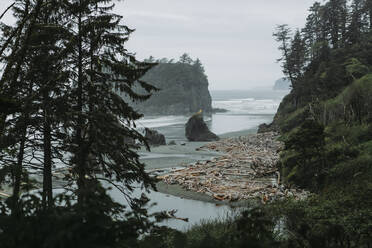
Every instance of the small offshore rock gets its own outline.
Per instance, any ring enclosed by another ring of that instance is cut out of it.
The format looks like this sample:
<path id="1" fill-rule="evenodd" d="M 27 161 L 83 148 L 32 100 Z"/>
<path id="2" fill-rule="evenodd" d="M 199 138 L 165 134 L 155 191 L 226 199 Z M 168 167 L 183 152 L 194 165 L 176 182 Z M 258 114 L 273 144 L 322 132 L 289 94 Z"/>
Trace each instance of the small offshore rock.
<path id="1" fill-rule="evenodd" d="M 176 145 L 176 143 L 173 139 L 172 141 L 170 141 L 168 145 Z"/>
<path id="2" fill-rule="evenodd" d="M 145 131 L 145 137 L 150 145 L 158 146 L 161 145 L 166 145 L 165 135 L 159 133 L 158 131 L 146 128 Z"/>

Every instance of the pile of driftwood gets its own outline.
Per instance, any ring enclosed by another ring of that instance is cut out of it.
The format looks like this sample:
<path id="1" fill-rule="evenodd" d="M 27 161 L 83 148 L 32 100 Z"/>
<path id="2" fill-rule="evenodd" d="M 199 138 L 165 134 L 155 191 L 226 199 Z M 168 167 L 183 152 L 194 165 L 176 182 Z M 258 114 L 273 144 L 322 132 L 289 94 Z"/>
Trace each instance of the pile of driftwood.
<path id="1" fill-rule="evenodd" d="M 208 161 L 198 162 L 195 164 L 157 177 L 168 184 L 177 184 L 182 185 L 185 189 L 197 192 L 201 192 L 209 195 L 218 200 L 227 200 L 231 201 L 246 200 L 254 198 L 259 198 L 263 203 L 287 197 L 293 197 L 300 199 L 307 197 L 308 193 L 302 190 L 285 188 L 281 183 L 280 174 L 277 167 L 279 156 L 278 152 L 282 149 L 283 144 L 277 140 L 277 134 L 271 132 L 254 135 L 226 139 L 208 144 L 198 149 L 201 150 L 211 150 L 223 152 L 225 155 Z"/>

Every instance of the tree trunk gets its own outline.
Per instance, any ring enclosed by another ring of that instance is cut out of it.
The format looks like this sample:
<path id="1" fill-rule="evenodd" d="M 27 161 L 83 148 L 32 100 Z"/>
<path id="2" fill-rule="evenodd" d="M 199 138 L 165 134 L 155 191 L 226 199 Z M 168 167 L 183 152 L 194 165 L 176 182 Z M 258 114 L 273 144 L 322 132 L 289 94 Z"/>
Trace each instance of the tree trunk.
<path id="1" fill-rule="evenodd" d="M 18 211 L 18 205 L 20 190 L 22 174 L 23 163 L 25 147 L 27 128 L 27 117 L 23 116 L 22 119 L 22 133 L 21 137 L 19 150 L 17 158 L 17 162 L 15 167 L 14 170 L 14 182 L 12 200 L 13 201 L 12 206 L 12 215 L 16 215 Z"/>
<path id="2" fill-rule="evenodd" d="M 284 58 L 286 62 L 285 63 L 287 64 L 285 69 L 287 70 L 288 75 L 291 82 L 292 88 L 296 88 L 295 81 L 294 76 L 293 78 L 292 68 L 289 68 L 288 64 L 289 58 L 289 53 L 287 45 L 285 42 L 286 41 L 283 41 L 283 45 L 282 43 L 284 54 Z"/>
<path id="3" fill-rule="evenodd" d="M 52 177 L 52 163 L 51 140 L 51 133 L 49 103 L 49 98 L 47 90 L 45 90 L 44 95 L 44 120 L 43 127 L 44 131 L 43 138 L 44 162 L 43 179 L 43 191 L 42 198 L 44 210 L 53 206 L 53 200 Z"/>
<path id="4" fill-rule="evenodd" d="M 369 15 L 369 23 L 370 21 L 369 25 L 370 25 L 369 27 L 372 32 L 372 0 L 367 0 L 368 9 Z"/>
<path id="5" fill-rule="evenodd" d="M 84 123 L 83 114 L 83 64 L 82 31 L 82 14 L 80 11 L 78 18 L 78 84 L 77 95 L 78 99 L 77 108 L 78 114 L 76 138 L 77 143 L 78 147 L 77 154 L 77 165 L 76 163 L 78 177 L 77 181 L 78 191 L 78 203 L 83 205 L 84 201 L 85 181 L 85 177 L 86 173 L 85 170 L 84 147 L 83 133 L 82 131 Z"/>

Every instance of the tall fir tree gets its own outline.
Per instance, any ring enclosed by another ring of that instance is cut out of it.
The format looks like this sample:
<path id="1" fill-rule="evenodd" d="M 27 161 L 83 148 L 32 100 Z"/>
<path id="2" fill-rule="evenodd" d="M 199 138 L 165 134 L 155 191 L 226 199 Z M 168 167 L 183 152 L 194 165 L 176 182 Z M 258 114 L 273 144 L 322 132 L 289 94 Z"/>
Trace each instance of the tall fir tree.
<path id="1" fill-rule="evenodd" d="M 9 217 L 5 206 L 0 201 L 0 242 L 5 247 L 23 246 L 64 247 L 84 247 L 88 246 L 105 247 L 123 246 L 125 242 L 132 242 L 151 225 L 145 208 L 146 198 L 135 199 L 131 193 L 137 185 L 147 188 L 153 185 L 153 181 L 145 171 L 137 153 L 139 146 L 127 141 L 134 140 L 147 146 L 145 138 L 136 130 L 135 121 L 142 116 L 120 97 L 119 93 L 127 95 L 133 101 L 142 101 L 148 99 L 155 88 L 139 79 L 154 63 L 142 63 L 126 50 L 125 44 L 133 30 L 122 24 L 122 17 L 113 13 L 113 1 L 101 0 L 64 0 L 17 0 L 12 8 L 17 20 L 16 27 L 2 26 L 3 36 L 1 40 L 2 60 L 6 65 L 1 77 L 1 96 L 8 97 L 19 105 L 15 111 L 2 113 L 4 127 L 1 136 L 0 184 L 10 178 L 13 189 L 10 205 L 13 215 Z M 71 175 L 66 174 L 72 194 L 63 193 L 59 198 L 55 198 L 52 185 L 52 169 L 55 161 L 70 166 Z M 30 172 L 42 175 L 41 200 L 34 192 L 22 190 L 29 179 Z M 125 211 L 124 206 L 113 201 L 107 191 L 109 187 L 108 183 L 122 192 L 132 207 L 132 211 Z M 32 233 L 39 222 L 45 222 L 39 228 L 40 233 Z M 147 93 L 142 95 L 134 90 L 143 87 Z M 64 227 L 70 223 L 74 223 L 75 229 L 68 230 Z M 69 201 L 77 196 L 77 204 Z M 24 237 L 20 241 L 18 235 Z"/>
<path id="2" fill-rule="evenodd" d="M 143 88 L 149 93 L 157 89 L 139 79 L 151 68 L 152 64 L 138 62 L 133 55 L 126 50 L 125 44 L 133 30 L 121 24 L 122 17 L 112 13 L 113 1 L 93 0 L 89 1 L 65 1 L 65 10 L 68 15 L 73 50 L 70 56 L 74 68 L 69 79 L 72 87 L 70 97 L 72 120 L 67 132 L 72 134 L 69 145 L 69 151 L 72 155 L 70 163 L 77 178 L 77 190 L 78 202 L 84 205 L 93 188 L 91 185 L 103 180 L 111 183 L 127 196 L 132 191 L 134 182 L 148 186 L 152 184 L 150 179 L 144 170 L 144 166 L 139 160 L 139 156 L 135 151 L 138 147 L 126 141 L 133 139 L 145 144 L 146 142 L 142 135 L 136 130 L 134 121 L 143 117 L 119 96 L 118 92 L 127 96 L 134 101 L 141 101 L 149 98 L 150 94 L 140 95 L 133 90 L 136 85 Z"/>
<path id="3" fill-rule="evenodd" d="M 291 44 L 291 34 L 292 34 L 291 30 L 286 23 L 283 25 L 279 25 L 276 27 L 276 31 L 273 35 L 276 41 L 280 44 L 279 47 L 280 52 L 281 50 L 282 56 L 277 61 L 282 63 L 283 73 L 288 77 L 291 82 L 293 88 L 297 87 L 296 86 L 295 77 L 293 73 L 293 69 L 290 62 Z"/>

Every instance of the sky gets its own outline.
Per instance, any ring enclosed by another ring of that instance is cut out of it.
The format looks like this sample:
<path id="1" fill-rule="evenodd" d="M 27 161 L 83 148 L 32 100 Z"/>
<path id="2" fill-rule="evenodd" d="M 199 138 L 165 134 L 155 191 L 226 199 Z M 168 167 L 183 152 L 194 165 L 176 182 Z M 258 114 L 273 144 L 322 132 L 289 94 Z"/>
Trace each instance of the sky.
<path id="1" fill-rule="evenodd" d="M 171 58 L 178 59 L 185 51 L 193 58 L 199 58 L 202 62 L 209 80 L 209 86 L 210 90 L 241 89 L 248 89 L 273 86 L 275 81 L 283 76 L 280 66 L 275 60 L 281 56 L 277 48 L 278 44 L 274 41 L 272 34 L 277 24 L 288 24 L 294 29 L 303 27 L 306 19 L 308 9 L 315 0 L 125 0 L 117 3 L 114 11 L 124 17 L 124 23 L 135 30 L 127 44 L 128 51 L 138 54 L 137 59 L 144 59 L 151 55 L 157 58 Z M 7 7 L 11 0 L 0 0 L 0 13 Z M 6 15 L 2 21 L 10 22 L 12 16 Z"/>

